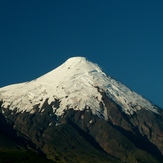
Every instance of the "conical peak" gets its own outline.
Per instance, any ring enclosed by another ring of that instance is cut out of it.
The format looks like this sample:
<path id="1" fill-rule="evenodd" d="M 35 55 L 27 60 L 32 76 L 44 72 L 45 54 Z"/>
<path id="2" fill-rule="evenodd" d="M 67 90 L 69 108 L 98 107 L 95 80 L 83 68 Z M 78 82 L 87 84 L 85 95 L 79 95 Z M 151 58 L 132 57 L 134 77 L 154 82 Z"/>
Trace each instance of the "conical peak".
<path id="1" fill-rule="evenodd" d="M 97 72 L 100 76 L 104 74 L 101 69 L 98 65 L 89 61 L 84 57 L 72 57 L 67 60 L 61 65 L 55 69 L 37 79 L 37 81 L 49 83 L 54 83 L 59 82 L 57 83 L 64 82 L 68 82 L 68 84 L 71 80 L 71 79 L 75 80 L 73 79 L 79 80 L 79 78 L 83 78 L 84 76 L 90 79 L 91 80 L 95 80 L 92 78 L 94 75 L 97 76 Z"/>
<path id="2" fill-rule="evenodd" d="M 67 67 L 67 66 L 70 67 L 75 67 L 73 66 L 77 67 L 76 66 L 78 67 L 82 65 L 80 64 L 85 65 L 89 63 L 91 63 L 84 57 L 71 57 L 73 58 L 69 58 L 69 59 L 65 61 L 63 65 Z"/>
<path id="3" fill-rule="evenodd" d="M 81 71 L 85 71 L 89 72 L 90 71 L 94 71 L 101 72 L 101 69 L 97 64 L 93 63 L 85 58 L 86 57 L 82 57 L 78 56 L 79 57 L 74 57 L 70 58 L 63 63 L 60 67 L 68 69 L 73 69 L 74 72 L 75 70 L 75 72 L 80 70 Z"/>

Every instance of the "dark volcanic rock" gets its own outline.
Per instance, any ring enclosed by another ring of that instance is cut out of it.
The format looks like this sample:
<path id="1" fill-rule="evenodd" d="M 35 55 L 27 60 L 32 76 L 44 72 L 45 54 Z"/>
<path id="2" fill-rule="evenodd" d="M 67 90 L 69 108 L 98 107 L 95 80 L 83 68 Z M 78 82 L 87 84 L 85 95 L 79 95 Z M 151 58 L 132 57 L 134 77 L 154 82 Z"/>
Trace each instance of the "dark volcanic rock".
<path id="1" fill-rule="evenodd" d="M 1 116 L 1 124 L 3 124 L 2 130 L 11 137 L 21 141 L 24 146 L 32 148 L 40 153 L 44 153 L 49 159 L 68 162 L 80 162 L 81 158 L 87 162 L 91 161 L 98 162 L 105 162 L 109 161 L 114 162 L 135 162 L 139 160 L 142 161 L 160 162 L 163 160 L 162 153 L 161 135 L 162 133 L 162 120 L 159 116 L 152 113 L 141 110 L 131 116 L 126 115 L 121 111 L 120 107 L 104 95 L 104 102 L 108 109 L 108 122 L 104 119 L 92 114 L 91 110 L 87 108 L 82 111 L 77 111 L 70 109 L 66 111 L 63 117 L 56 117 L 52 110 L 52 106 L 48 105 L 46 101 L 43 107 L 46 108 L 42 113 L 38 111 L 34 114 L 30 114 L 25 112 L 16 114 L 12 114 L 9 110 Z M 8 116 L 4 119 L 3 115 Z M 157 132 L 157 135 L 153 134 Z M 8 126 L 6 131 L 6 126 Z"/>

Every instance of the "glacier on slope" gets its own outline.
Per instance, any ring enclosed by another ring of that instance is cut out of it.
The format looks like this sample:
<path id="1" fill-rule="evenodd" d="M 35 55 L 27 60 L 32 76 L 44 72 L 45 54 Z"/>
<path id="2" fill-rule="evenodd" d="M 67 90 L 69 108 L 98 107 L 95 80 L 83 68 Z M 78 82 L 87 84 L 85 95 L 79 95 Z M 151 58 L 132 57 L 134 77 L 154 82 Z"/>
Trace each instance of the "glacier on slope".
<path id="1" fill-rule="evenodd" d="M 131 90 L 124 85 L 110 77 L 105 74 L 98 65 L 93 63 L 89 61 L 83 57 L 74 57 L 69 59 L 64 63 L 60 66 L 48 73 L 32 81 L 18 84 L 11 85 L 1 88 L 0 89 L 0 101 L 3 101 L 2 105 L 3 109 L 8 108 L 11 110 L 15 110 L 15 108 L 17 112 L 23 112 L 25 111 L 31 114 L 35 112 L 34 107 L 37 104 L 41 110 L 44 102 L 48 99 L 48 104 L 50 104 L 57 99 L 61 102 L 59 108 L 53 106 L 53 111 L 56 115 L 61 116 L 63 115 L 65 110 L 72 108 L 75 110 L 82 110 L 86 108 L 90 108 L 95 115 L 102 116 L 107 120 L 107 110 L 102 100 L 102 96 L 99 90 L 105 92 L 109 98 L 110 98 L 116 103 L 121 106 L 123 112 L 130 115 L 137 111 L 137 110 L 144 109 L 157 113 L 158 113 L 156 107 L 150 102 L 135 92 Z M 100 107 L 100 103 L 103 103 L 104 108 L 103 109 Z"/>

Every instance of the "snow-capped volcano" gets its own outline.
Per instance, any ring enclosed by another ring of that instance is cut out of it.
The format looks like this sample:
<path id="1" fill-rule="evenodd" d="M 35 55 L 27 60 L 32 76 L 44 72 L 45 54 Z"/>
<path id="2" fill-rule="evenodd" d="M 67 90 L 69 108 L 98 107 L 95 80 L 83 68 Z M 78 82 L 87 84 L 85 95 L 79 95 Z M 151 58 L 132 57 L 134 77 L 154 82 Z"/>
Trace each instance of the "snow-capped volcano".
<path id="1" fill-rule="evenodd" d="M 60 66 L 48 73 L 32 81 L 8 86 L 0 88 L 0 151 L 6 148 L 10 150 L 10 141 L 5 139 L 6 134 L 16 147 L 20 147 L 24 149 L 31 149 L 51 160 L 58 163 L 63 162 L 67 163 L 72 162 L 86 163 L 93 162 L 102 162 L 106 163 L 111 162 L 118 163 L 143 162 L 158 163 L 162 162 L 163 158 L 163 111 L 144 98 L 140 95 L 132 91 L 124 85 L 105 74 L 99 66 L 89 61 L 83 57 L 74 57 L 69 59 Z"/>
<path id="2" fill-rule="evenodd" d="M 98 65 L 93 63 L 89 61 L 83 57 L 74 57 L 69 59 L 59 67 L 44 75 L 30 82 L 26 82 L 24 83 L 7 86 L 0 89 L 0 99 L 3 103 L 2 107 L 12 110 L 16 109 L 16 112 L 21 112 L 25 111 L 27 112 L 34 113 L 34 106 L 38 105 L 40 109 L 40 113 L 45 108 L 41 108 L 46 99 L 50 105 L 53 101 L 58 100 L 60 101 L 60 107 L 53 106 L 53 111 L 56 115 L 61 116 L 63 115 L 65 110 L 72 108 L 75 110 L 82 110 L 86 108 L 92 109 L 92 113 L 96 115 L 105 117 L 107 120 L 107 112 L 104 104 L 102 98 L 101 92 L 105 92 L 107 96 L 111 99 L 116 103 L 121 106 L 123 112 L 127 114 L 132 114 L 138 110 L 145 109 L 157 113 L 155 106 L 143 97 L 132 91 L 124 85 L 108 76 L 104 73 Z M 104 106 L 101 109 L 101 103 Z"/>

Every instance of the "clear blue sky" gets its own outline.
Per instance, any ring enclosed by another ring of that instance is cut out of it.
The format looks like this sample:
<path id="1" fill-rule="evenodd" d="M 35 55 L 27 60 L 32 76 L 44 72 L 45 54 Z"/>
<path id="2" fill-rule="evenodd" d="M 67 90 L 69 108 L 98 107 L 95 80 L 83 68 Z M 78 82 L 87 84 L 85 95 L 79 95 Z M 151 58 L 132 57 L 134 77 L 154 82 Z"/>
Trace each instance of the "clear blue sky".
<path id="1" fill-rule="evenodd" d="M 99 64 L 107 74 L 114 77 L 133 90 L 141 94 L 148 99 L 160 106 L 163 107 L 163 0 L 73 0 L 0 0 L 0 83 L 0 87 L 11 84 L 32 80 L 57 67 L 67 59 L 73 56 L 83 56 L 94 62 Z"/>

